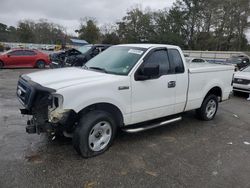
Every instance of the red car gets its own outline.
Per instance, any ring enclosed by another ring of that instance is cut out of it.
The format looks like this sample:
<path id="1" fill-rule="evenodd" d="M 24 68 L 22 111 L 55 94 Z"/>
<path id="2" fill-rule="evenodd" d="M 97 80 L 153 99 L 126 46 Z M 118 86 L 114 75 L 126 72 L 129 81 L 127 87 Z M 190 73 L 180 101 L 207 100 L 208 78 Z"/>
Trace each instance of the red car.
<path id="1" fill-rule="evenodd" d="M 49 56 L 48 55 L 37 50 L 23 49 L 15 49 L 13 50 L 7 51 L 0 55 L 0 68 L 6 67 L 7 68 L 24 67 L 28 67 L 45 68 L 45 66 L 50 64 Z"/>

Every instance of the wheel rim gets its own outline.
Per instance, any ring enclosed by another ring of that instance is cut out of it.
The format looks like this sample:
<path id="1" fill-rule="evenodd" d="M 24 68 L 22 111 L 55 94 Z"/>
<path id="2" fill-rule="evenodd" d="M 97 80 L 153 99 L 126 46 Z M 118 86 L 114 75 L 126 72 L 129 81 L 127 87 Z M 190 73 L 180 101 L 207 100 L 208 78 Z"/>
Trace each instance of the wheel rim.
<path id="1" fill-rule="evenodd" d="M 38 62 L 38 68 L 43 68 L 44 66 L 44 62 Z"/>
<path id="2" fill-rule="evenodd" d="M 110 123 L 106 121 L 101 121 L 94 125 L 94 126 L 91 130 L 89 134 L 88 142 L 89 144 L 89 148 L 93 151 L 100 151 L 106 147 L 109 143 L 111 139 L 112 133 L 112 129 Z"/>
<path id="3" fill-rule="evenodd" d="M 211 99 L 207 104 L 206 109 L 206 115 L 208 119 L 209 117 L 209 119 L 213 117 L 216 111 L 217 105 L 215 101 L 216 100 Z"/>

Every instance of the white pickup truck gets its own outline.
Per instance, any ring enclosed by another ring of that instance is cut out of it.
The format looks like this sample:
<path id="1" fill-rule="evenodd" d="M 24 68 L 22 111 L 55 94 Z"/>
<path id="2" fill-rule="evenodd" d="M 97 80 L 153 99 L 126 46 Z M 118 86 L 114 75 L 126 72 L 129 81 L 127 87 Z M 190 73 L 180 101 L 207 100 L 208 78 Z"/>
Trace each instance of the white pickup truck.
<path id="1" fill-rule="evenodd" d="M 99 55 L 92 59 L 83 68 L 65 68 L 54 70 L 42 71 L 20 76 L 17 87 L 17 97 L 25 108 L 21 110 L 21 114 L 32 115 L 32 117 L 27 123 L 26 131 L 29 133 L 35 133 L 46 132 L 52 135 L 56 135 L 61 134 L 73 137 L 73 145 L 77 152 L 84 157 L 91 157 L 102 153 L 109 148 L 114 138 L 118 128 L 131 133 L 146 130 L 181 120 L 181 113 L 187 111 L 196 110 L 198 117 L 202 120 L 212 120 L 216 114 L 219 102 L 227 100 L 232 90 L 232 80 L 234 69 L 232 66 L 207 64 L 189 64 L 187 68 L 183 54 L 179 47 L 170 45 L 146 44 L 125 44 L 111 47 Z"/>

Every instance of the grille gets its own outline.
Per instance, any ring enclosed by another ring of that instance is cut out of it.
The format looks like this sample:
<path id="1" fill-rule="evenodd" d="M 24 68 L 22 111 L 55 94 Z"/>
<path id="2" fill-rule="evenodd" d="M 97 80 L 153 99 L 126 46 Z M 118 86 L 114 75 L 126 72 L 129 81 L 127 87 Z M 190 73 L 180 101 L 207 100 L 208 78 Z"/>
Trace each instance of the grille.
<path id="1" fill-rule="evenodd" d="M 250 84 L 250 80 L 237 78 L 234 78 L 234 83 L 246 85 Z"/>
<path id="2" fill-rule="evenodd" d="M 32 97 L 32 89 L 27 82 L 20 78 L 17 85 L 17 96 L 22 105 L 27 108 L 31 105 L 30 104 Z"/>

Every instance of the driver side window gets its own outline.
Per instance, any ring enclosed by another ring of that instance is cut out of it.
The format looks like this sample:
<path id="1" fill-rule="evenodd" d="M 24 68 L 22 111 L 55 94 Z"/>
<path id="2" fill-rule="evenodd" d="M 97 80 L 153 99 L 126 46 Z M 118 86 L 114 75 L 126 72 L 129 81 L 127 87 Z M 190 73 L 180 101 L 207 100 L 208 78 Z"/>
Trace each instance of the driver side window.
<path id="1" fill-rule="evenodd" d="M 159 65 L 159 74 L 160 74 L 159 76 L 168 74 L 170 71 L 170 66 L 168 57 L 167 50 L 157 50 L 155 51 L 149 55 L 144 64 L 144 67 L 154 65 Z"/>

